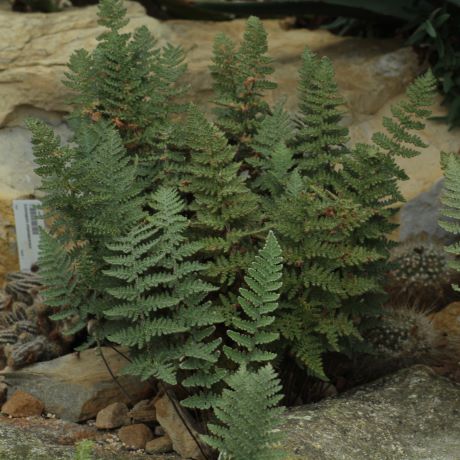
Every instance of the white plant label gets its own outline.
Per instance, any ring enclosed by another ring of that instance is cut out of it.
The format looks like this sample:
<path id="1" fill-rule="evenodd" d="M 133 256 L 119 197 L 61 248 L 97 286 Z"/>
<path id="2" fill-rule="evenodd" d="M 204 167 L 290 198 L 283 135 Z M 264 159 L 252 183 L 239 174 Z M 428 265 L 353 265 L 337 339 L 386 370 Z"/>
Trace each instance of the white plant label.
<path id="1" fill-rule="evenodd" d="M 20 267 L 21 272 L 31 272 L 33 267 L 37 264 L 39 252 L 40 228 L 44 226 L 43 214 L 41 210 L 41 200 L 30 199 L 28 200 L 13 200 L 13 206 L 16 229 L 16 234 Z"/>

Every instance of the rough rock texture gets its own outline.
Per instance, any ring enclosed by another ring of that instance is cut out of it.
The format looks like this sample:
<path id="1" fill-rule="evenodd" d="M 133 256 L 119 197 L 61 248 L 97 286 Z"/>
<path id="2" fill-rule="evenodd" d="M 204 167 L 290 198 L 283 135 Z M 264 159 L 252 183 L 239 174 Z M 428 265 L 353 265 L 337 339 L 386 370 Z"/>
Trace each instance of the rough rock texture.
<path id="1" fill-rule="evenodd" d="M 166 435 L 154 439 L 148 442 L 145 447 L 146 452 L 150 454 L 165 453 L 171 452 L 173 449 L 171 439 Z"/>
<path id="2" fill-rule="evenodd" d="M 176 452 L 184 458 L 190 458 L 196 460 L 204 460 L 204 457 L 195 440 L 200 438 L 196 432 L 194 433 L 195 439 L 191 436 L 189 429 L 193 431 L 190 423 L 188 430 L 183 421 L 189 419 L 184 410 L 180 417 L 176 410 L 181 410 L 177 403 L 173 404 L 172 400 L 165 395 L 156 400 L 155 404 L 157 419 L 171 440 L 175 452 Z"/>
<path id="3" fill-rule="evenodd" d="M 18 389 L 29 392 L 44 403 L 47 411 L 69 421 L 82 421 L 96 416 L 99 411 L 114 402 L 128 402 L 126 397 L 111 377 L 96 349 L 90 349 L 79 354 L 75 353 L 69 354 L 54 360 L 35 364 L 18 371 L 8 371 L 4 372 L 6 382 L 12 392 Z M 148 384 L 142 383 L 130 376 L 121 376 L 120 372 L 126 362 L 121 356 L 111 349 L 103 347 L 103 353 L 111 368 L 120 383 L 133 400 L 137 401 L 149 396 L 150 388 Z"/>
<path id="4" fill-rule="evenodd" d="M 143 424 L 135 424 L 122 427 L 118 432 L 119 439 L 129 448 L 136 449 L 144 449 L 147 443 L 153 439 L 153 433 L 147 425 Z"/>
<path id="5" fill-rule="evenodd" d="M 140 401 L 134 405 L 132 409 L 130 410 L 128 416 L 136 422 L 152 422 L 156 421 L 155 399 L 150 400 L 146 400 Z"/>
<path id="6" fill-rule="evenodd" d="M 446 231 L 439 226 L 438 222 L 440 215 L 440 211 L 442 207 L 440 199 L 443 188 L 444 180 L 440 179 L 431 188 L 412 199 L 403 205 L 400 212 L 400 226 L 399 235 L 401 242 L 411 237 L 422 233 L 440 240 L 448 241 L 452 238 Z"/>
<path id="7" fill-rule="evenodd" d="M 131 418 L 128 415 L 128 408 L 125 403 L 115 402 L 98 412 L 96 419 L 96 427 L 99 429 L 111 429 L 118 428 L 129 423 Z"/>
<path id="8" fill-rule="evenodd" d="M 84 439 L 93 439 L 97 441 L 93 458 L 99 460 L 180 460 L 175 454 L 151 455 L 128 451 L 121 451 L 120 448 L 108 442 L 108 435 L 96 431 L 92 432 L 88 427 L 56 419 L 33 418 L 29 419 L 10 419 L 0 416 L 0 460 L 75 460 L 75 454 L 74 443 Z"/>
<path id="9" fill-rule="evenodd" d="M 19 417 L 40 416 L 44 410 L 44 406 L 43 402 L 38 399 L 30 394 L 20 390 L 13 392 L 13 394 L 2 407 L 1 410 L 4 414 L 14 417 Z"/>
<path id="10" fill-rule="evenodd" d="M 458 355 L 458 359 L 460 362 L 460 302 L 457 301 L 450 304 L 444 308 L 442 310 L 431 315 L 431 319 L 433 323 L 434 328 L 442 332 L 443 335 L 446 342 L 452 345 L 457 345 Z"/>
<path id="11" fill-rule="evenodd" d="M 460 386 L 434 374 L 430 369 L 423 366 L 414 366 L 336 398 L 326 400 L 317 404 L 296 408 L 288 413 L 282 429 L 286 434 L 283 445 L 291 455 L 290 460 L 367 460 L 371 459 L 386 460 L 453 460 L 459 458 L 460 446 Z"/>

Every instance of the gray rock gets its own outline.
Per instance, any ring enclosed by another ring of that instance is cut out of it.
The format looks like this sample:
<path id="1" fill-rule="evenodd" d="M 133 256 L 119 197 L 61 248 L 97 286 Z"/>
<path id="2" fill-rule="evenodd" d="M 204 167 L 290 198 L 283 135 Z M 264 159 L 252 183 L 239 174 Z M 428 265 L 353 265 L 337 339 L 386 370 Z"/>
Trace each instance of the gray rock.
<path id="1" fill-rule="evenodd" d="M 446 231 L 441 228 L 438 223 L 440 215 L 441 204 L 440 199 L 443 188 L 444 179 L 437 181 L 428 191 L 422 193 L 415 198 L 406 203 L 401 209 L 400 218 L 400 240 L 403 241 L 413 236 L 424 233 L 428 236 L 443 240 L 449 239 Z"/>
<path id="2" fill-rule="evenodd" d="M 5 381 L 9 388 L 8 393 L 12 394 L 17 390 L 22 390 L 31 394 L 43 402 L 47 412 L 53 413 L 62 419 L 70 421 L 82 421 L 95 417 L 98 412 L 114 402 L 128 402 L 126 397 L 109 373 L 96 349 L 89 349 L 79 354 L 73 353 L 50 361 L 38 363 L 16 371 L 4 371 Z M 127 375 L 121 375 L 121 371 L 126 364 L 126 360 L 113 350 L 109 348 L 102 348 L 104 355 L 113 373 L 118 377 L 119 382 L 131 398 L 133 403 L 150 396 L 151 392 L 149 384 Z"/>
<path id="3" fill-rule="evenodd" d="M 0 187 L 0 196 L 21 196 L 34 194 L 40 183 L 39 177 L 35 175 L 30 131 L 24 127 L 0 128 L 0 176 L 2 179 L 2 183 Z M 61 124 L 53 127 L 56 134 L 59 135 L 64 143 L 69 139 L 71 133 L 66 124 Z"/>
<path id="4" fill-rule="evenodd" d="M 414 366 L 347 393 L 339 397 L 325 400 L 317 404 L 295 408 L 288 413 L 282 429 L 287 434 L 282 446 L 291 454 L 290 460 L 455 460 L 460 458 L 460 386 L 442 377 L 438 376 L 425 366 Z"/>

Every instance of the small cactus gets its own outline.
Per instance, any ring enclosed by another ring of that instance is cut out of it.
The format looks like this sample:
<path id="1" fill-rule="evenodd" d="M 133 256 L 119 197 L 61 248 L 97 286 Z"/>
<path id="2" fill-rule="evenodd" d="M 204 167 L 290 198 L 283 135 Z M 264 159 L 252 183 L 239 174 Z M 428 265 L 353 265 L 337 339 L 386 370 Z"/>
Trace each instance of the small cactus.
<path id="1" fill-rule="evenodd" d="M 454 278 L 454 273 L 449 267 L 449 258 L 442 244 L 434 240 L 428 239 L 423 235 L 401 243 L 394 249 L 390 260 L 392 267 L 387 278 L 387 289 L 391 297 L 390 301 L 392 305 L 405 305 L 410 304 L 422 310 L 432 310 L 445 306 L 452 291 L 451 285 Z"/>
<path id="2" fill-rule="evenodd" d="M 359 376 L 358 380 L 364 381 L 378 377 L 415 364 L 438 365 L 455 361 L 458 353 L 458 344 L 453 343 L 446 343 L 446 338 L 442 332 L 436 329 L 431 319 L 426 313 L 411 307 L 404 306 L 388 307 L 384 308 L 378 324 L 364 332 L 363 336 L 373 349 L 373 354 L 365 356 L 360 359 L 360 365 L 355 369 L 355 373 Z"/>
<path id="3" fill-rule="evenodd" d="M 435 349 L 440 338 L 433 326 L 429 318 L 424 313 L 408 307 L 404 308 L 396 308 L 386 307 L 378 325 L 366 332 L 366 338 L 373 347 L 377 355 L 394 360 L 416 360 L 429 354 L 431 350 Z"/>
<path id="4" fill-rule="evenodd" d="M 35 362 L 56 358 L 72 348 L 75 337 L 71 336 L 64 336 L 65 332 L 71 325 L 64 321 L 54 322 L 49 319 L 50 309 L 44 304 L 40 293 L 41 287 L 39 275 L 32 273 L 13 273 L 6 276 L 7 282 L 4 291 L 0 291 L 0 369 L 7 365 L 12 368 L 16 369 Z"/>

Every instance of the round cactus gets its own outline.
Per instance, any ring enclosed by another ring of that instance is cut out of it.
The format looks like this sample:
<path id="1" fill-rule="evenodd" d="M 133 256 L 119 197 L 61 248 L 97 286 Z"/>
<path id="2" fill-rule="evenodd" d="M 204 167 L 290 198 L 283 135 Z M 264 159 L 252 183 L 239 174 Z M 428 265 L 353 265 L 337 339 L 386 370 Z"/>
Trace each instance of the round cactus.
<path id="1" fill-rule="evenodd" d="M 454 273 L 449 267 L 449 257 L 441 243 L 437 241 L 428 239 L 421 236 L 401 243 L 394 249 L 390 261 L 392 267 L 388 274 L 387 289 L 391 297 L 390 302 L 394 305 L 401 304 L 405 305 L 410 304 L 420 309 L 435 309 L 444 306 L 452 294 L 451 286 L 454 279 Z"/>
<path id="2" fill-rule="evenodd" d="M 447 338 L 440 330 L 436 328 L 431 319 L 425 312 L 407 306 L 387 307 L 383 308 L 383 313 L 376 325 L 363 333 L 364 338 L 371 346 L 373 353 L 361 357 L 354 371 L 357 380 L 361 382 L 376 378 L 406 367 L 417 364 L 421 364 L 437 366 L 458 361 L 458 343 L 455 343 L 455 339 Z"/>

